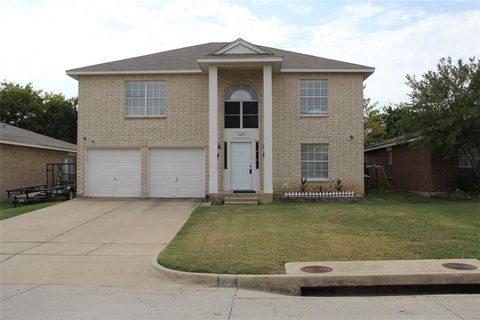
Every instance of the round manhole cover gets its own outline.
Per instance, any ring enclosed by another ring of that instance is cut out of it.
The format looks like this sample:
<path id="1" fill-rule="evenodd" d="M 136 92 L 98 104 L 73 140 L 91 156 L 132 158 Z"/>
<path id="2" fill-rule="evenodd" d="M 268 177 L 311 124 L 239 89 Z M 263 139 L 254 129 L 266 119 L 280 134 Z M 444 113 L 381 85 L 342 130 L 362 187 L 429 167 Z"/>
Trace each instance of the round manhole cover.
<path id="1" fill-rule="evenodd" d="M 301 268 L 300 270 L 304 272 L 313 273 L 324 273 L 331 272 L 333 269 L 331 267 L 325 266 L 321 266 L 318 265 L 314 266 L 306 266 Z"/>
<path id="2" fill-rule="evenodd" d="M 451 269 L 460 270 L 472 270 L 477 269 L 477 267 L 473 265 L 462 263 L 446 263 L 441 265 L 443 266 L 443 267 Z"/>

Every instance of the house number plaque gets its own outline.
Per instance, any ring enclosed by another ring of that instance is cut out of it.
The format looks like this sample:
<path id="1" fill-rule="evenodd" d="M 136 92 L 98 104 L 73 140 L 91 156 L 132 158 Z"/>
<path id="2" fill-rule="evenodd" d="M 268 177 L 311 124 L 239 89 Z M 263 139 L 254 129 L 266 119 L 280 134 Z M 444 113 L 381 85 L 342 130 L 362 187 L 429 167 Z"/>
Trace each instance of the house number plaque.
<path id="1" fill-rule="evenodd" d="M 250 136 L 249 133 L 250 132 L 244 131 L 237 131 L 235 132 L 234 133 L 235 137 L 240 138 L 248 138 Z"/>

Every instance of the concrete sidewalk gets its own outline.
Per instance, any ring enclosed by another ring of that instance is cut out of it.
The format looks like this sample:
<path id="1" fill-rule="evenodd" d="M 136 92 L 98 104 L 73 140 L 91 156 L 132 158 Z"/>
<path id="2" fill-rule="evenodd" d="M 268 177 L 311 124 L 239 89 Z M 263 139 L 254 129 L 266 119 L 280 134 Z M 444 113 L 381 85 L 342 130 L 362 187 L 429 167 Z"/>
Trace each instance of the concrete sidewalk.
<path id="1" fill-rule="evenodd" d="M 317 298 L 285 296 L 226 288 L 133 288 L 86 286 L 54 286 L 50 285 L 30 286 L 3 285 L 1 289 L 2 319 L 36 319 L 40 320 L 71 319 L 227 319 L 335 319 L 353 320 L 416 319 L 426 320 L 477 319 L 480 314 L 480 295 L 398 296 L 374 297 L 339 297 Z"/>
<path id="2" fill-rule="evenodd" d="M 159 286 L 176 287 L 179 286 L 159 276 L 152 268 L 151 261 L 173 238 L 198 204 L 197 200 L 153 200 L 131 199 L 76 199 L 12 218 L 0 221 L 1 238 L 0 247 L 1 258 L 0 267 L 0 282 L 7 284 L 67 284 L 125 286 Z"/>

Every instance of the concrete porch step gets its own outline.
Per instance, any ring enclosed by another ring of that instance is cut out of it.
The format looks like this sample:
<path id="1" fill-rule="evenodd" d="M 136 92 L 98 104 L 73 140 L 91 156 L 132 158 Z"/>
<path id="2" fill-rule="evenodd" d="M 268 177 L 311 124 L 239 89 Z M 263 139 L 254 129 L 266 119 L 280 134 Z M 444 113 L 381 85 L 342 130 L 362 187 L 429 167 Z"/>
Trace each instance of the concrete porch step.
<path id="1" fill-rule="evenodd" d="M 224 205 L 258 205 L 258 199 L 259 198 L 250 196 L 248 197 L 243 196 L 241 197 L 231 196 L 229 197 L 225 197 L 224 200 Z"/>

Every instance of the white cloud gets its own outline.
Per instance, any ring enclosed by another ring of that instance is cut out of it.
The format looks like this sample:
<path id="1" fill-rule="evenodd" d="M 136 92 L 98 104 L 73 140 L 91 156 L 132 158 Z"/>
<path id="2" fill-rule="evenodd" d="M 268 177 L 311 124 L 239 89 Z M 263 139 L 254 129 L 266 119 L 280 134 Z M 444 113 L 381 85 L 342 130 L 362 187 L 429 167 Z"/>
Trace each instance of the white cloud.
<path id="1" fill-rule="evenodd" d="M 303 4 L 291 2 L 287 2 L 287 8 L 292 11 L 296 13 L 301 15 L 306 16 L 310 15 L 310 14 L 313 9 L 314 8 L 310 5 Z"/>
<path id="2" fill-rule="evenodd" d="M 3 48 L 0 52 L 0 78 L 23 83 L 33 81 L 35 86 L 51 91 L 63 91 L 69 96 L 76 94 L 76 82 L 65 75 L 66 69 L 125 58 L 212 41 L 232 41 L 239 37 L 255 43 L 270 45 L 287 42 L 298 29 L 292 25 L 287 25 L 274 16 L 256 16 L 244 5 L 232 4 L 214 0 L 208 1 L 171 1 L 161 2 L 153 1 L 141 2 L 133 0 L 118 1 L 114 0 L 86 1 L 41 0 L 37 2 L 24 3 L 20 2 L 0 2 L 0 30 L 11 30 L 2 34 Z"/>
<path id="3" fill-rule="evenodd" d="M 420 12 L 403 12 L 412 21 L 395 28 L 373 28 L 365 30 L 362 25 L 366 23 L 375 26 L 371 21 L 381 17 L 389 12 L 377 9 L 378 15 L 369 15 L 369 19 L 346 17 L 340 16 L 333 21 L 309 28 L 308 32 L 313 34 L 305 43 L 294 48 L 301 52 L 309 52 L 316 55 L 372 66 L 376 68 L 375 72 L 366 82 L 365 95 L 383 103 L 405 101 L 407 97 L 408 88 L 405 84 L 405 74 L 421 74 L 434 67 L 441 57 L 450 56 L 456 59 L 461 58 L 466 59 L 473 56 L 480 57 L 480 11 L 461 12 L 445 14 L 427 14 Z"/>
<path id="4" fill-rule="evenodd" d="M 58 92 L 63 92 L 70 96 L 76 95 L 76 81 L 64 75 L 66 69 L 125 58 L 212 41 L 230 41 L 240 37 L 252 42 L 376 67 L 376 72 L 367 81 L 366 95 L 374 100 L 397 102 L 406 99 L 405 73 L 419 74 L 434 66 L 440 57 L 447 56 L 467 58 L 475 55 L 480 57 L 480 11 L 445 13 L 429 13 L 389 4 L 348 4 L 324 20 L 325 16 L 314 17 L 311 9 L 305 8 L 303 12 L 312 18 L 309 27 L 286 23 L 273 14 L 259 15 L 249 10 L 247 2 L 231 3 L 218 0 L 196 1 L 115 0 L 85 1 L 38 0 L 33 2 L 7 1 L 0 2 L 0 29 L 2 33 L 2 49 L 0 53 L 0 78 L 23 83 L 33 81 L 36 87 Z"/>
<path id="5" fill-rule="evenodd" d="M 377 5 L 373 5 L 373 4 L 369 2 L 367 3 L 361 3 L 351 4 L 344 6 L 343 10 L 348 17 L 353 19 L 360 18 L 369 18 L 378 14 L 386 10 L 387 9 L 383 6 Z"/>

